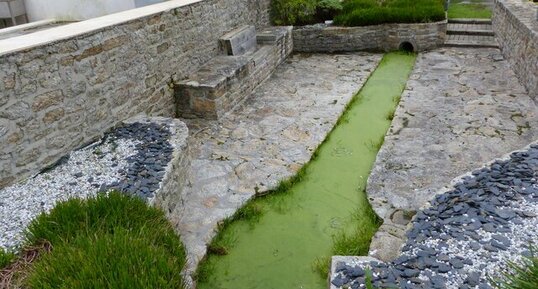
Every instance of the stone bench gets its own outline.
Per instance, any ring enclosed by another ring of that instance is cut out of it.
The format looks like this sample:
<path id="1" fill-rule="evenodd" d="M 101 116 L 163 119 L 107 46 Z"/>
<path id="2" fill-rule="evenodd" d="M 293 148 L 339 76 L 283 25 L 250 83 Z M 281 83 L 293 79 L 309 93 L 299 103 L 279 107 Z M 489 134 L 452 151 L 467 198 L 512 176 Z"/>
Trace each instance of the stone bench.
<path id="1" fill-rule="evenodd" d="M 272 27 L 256 32 L 253 26 L 243 26 L 223 36 L 219 41 L 224 54 L 214 58 L 204 65 L 187 79 L 175 84 L 175 92 L 177 113 L 178 117 L 191 118 L 218 119 L 244 100 L 255 88 L 269 76 L 272 72 L 292 51 L 291 27 Z"/>

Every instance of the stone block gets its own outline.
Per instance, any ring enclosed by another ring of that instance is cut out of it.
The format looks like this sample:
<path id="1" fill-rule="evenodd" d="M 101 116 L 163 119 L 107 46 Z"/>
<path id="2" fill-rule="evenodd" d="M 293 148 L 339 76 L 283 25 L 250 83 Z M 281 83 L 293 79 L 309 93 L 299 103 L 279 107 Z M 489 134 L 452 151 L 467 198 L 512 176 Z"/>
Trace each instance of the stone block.
<path id="1" fill-rule="evenodd" d="M 248 52 L 254 51 L 256 48 L 256 31 L 254 26 L 243 26 L 238 28 L 231 31 L 220 38 L 219 41 L 223 50 L 226 55 L 231 55 L 235 56 L 242 55 Z"/>
<path id="2" fill-rule="evenodd" d="M 51 106 L 60 104 L 63 99 L 63 95 L 61 91 L 62 90 L 56 90 L 54 91 L 48 92 L 37 96 L 34 101 L 32 105 L 32 109 L 34 112 L 38 112 L 43 110 Z"/>

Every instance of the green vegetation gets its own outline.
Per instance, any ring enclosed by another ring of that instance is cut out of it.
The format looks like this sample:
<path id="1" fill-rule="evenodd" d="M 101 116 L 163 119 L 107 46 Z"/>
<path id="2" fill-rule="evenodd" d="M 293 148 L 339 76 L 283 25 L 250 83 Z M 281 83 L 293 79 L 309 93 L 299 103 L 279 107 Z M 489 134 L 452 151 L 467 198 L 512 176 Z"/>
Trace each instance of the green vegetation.
<path id="1" fill-rule="evenodd" d="M 538 256 L 534 255 L 535 249 L 531 248 L 531 256 L 523 257 L 521 264 L 516 263 L 512 262 L 508 262 L 508 268 L 503 273 L 501 278 L 497 280 L 490 280 L 493 285 L 497 288 L 502 289 L 532 289 L 537 288 L 538 284 Z"/>
<path id="2" fill-rule="evenodd" d="M 142 200 L 129 197 L 119 193 L 112 192 L 107 195 L 102 195 L 85 200 L 72 199 L 58 204 L 50 213 L 42 214 L 31 223 L 28 229 L 26 247 L 45 242 L 50 243 L 52 250 L 44 253 L 32 263 L 25 273 L 23 282 L 27 288 L 183 288 L 184 284 L 180 274 L 185 262 L 185 252 L 179 238 L 161 211 L 147 206 Z"/>
<path id="3" fill-rule="evenodd" d="M 342 8 L 342 3 L 338 0 L 273 0 L 271 3 L 271 15 L 273 22 L 277 25 L 304 25 L 321 22 L 332 19 Z"/>
<path id="4" fill-rule="evenodd" d="M 7 266 L 14 260 L 15 256 L 12 252 L 7 252 L 1 248 L 0 249 L 0 269 L 4 268 Z"/>
<path id="5" fill-rule="evenodd" d="M 469 0 L 452 0 L 449 6 L 448 13 L 448 18 L 452 19 L 455 18 L 475 18 L 490 19 L 492 15 L 492 11 L 487 5 L 481 4 L 481 0 L 471 0 L 469 4 Z"/>
<path id="6" fill-rule="evenodd" d="M 314 152 L 311 160 L 291 179 L 281 182 L 276 190 L 256 197 L 250 201 L 237 213 L 220 223 L 218 233 L 208 247 L 208 255 L 199 265 L 196 275 L 199 289 L 228 289 L 261 288 L 265 289 L 310 288 L 326 288 L 326 279 L 331 254 L 352 254 L 363 255 L 368 252 L 370 240 L 380 224 L 380 220 L 374 213 L 368 202 L 365 192 L 367 178 L 386 131 L 391 124 L 386 115 L 394 110 L 414 63 L 415 55 L 403 53 L 388 53 L 384 58 L 358 94 L 351 101 L 333 129 L 325 140 Z"/>
<path id="7" fill-rule="evenodd" d="M 385 1 L 369 0 L 345 0 L 342 12 L 334 18 L 334 24 L 345 26 L 358 26 L 373 25 L 387 23 L 418 23 L 440 21 L 445 19 L 445 14 L 443 2 L 439 0 L 389 0 Z"/>
<path id="8" fill-rule="evenodd" d="M 338 0 L 272 0 L 272 21 L 277 25 L 303 25 L 320 23 L 326 20 L 334 19 L 335 24 L 346 26 L 357 26 L 372 25 L 386 23 L 411 23 L 439 21 L 445 19 L 445 12 L 442 0 L 348 0 L 342 2 Z"/>

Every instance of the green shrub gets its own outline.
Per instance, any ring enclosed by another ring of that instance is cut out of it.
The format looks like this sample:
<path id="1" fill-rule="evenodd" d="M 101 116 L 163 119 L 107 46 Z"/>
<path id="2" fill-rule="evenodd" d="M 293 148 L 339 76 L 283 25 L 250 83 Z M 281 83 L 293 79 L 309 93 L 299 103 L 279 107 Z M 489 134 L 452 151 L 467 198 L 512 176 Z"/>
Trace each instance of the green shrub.
<path id="1" fill-rule="evenodd" d="M 303 25 L 310 24 L 314 23 L 316 8 L 317 0 L 273 0 L 271 3 L 271 15 L 274 25 Z"/>
<path id="2" fill-rule="evenodd" d="M 327 20 L 332 20 L 343 8 L 342 2 L 339 0 L 321 0 L 317 3 L 316 10 L 316 21 L 321 23 Z"/>
<path id="3" fill-rule="evenodd" d="M 183 288 L 183 281 L 180 273 L 185 263 L 185 251 L 178 237 L 162 212 L 158 209 L 149 207 L 140 199 L 128 197 L 119 193 L 111 193 L 107 196 L 103 195 L 85 200 L 74 199 L 60 203 L 48 214 L 42 214 L 30 224 L 27 234 L 27 238 L 30 245 L 43 240 L 49 241 L 53 248 L 52 252 L 43 254 L 32 266 L 25 280 L 29 288 Z"/>
<path id="4" fill-rule="evenodd" d="M 388 0 L 383 2 L 379 2 L 374 0 L 346 0 L 343 5 L 342 13 L 335 17 L 334 21 L 336 25 L 351 26 L 357 26 L 374 25 L 386 23 L 418 23 L 439 21 L 445 19 L 445 14 L 443 2 L 439 0 Z"/>

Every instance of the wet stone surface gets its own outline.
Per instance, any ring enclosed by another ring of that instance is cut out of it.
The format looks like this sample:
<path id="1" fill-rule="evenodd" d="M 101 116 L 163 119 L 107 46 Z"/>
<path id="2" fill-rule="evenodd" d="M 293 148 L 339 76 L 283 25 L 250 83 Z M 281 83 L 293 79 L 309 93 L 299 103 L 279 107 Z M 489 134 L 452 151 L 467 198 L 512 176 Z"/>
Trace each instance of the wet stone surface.
<path id="1" fill-rule="evenodd" d="M 436 196 L 429 207 L 417 213 L 413 220 L 411 229 L 406 234 L 408 239 L 399 257 L 390 263 L 353 261 L 337 263 L 331 281 L 333 288 L 364 288 L 364 269 L 370 268 L 374 287 L 383 288 L 394 286 L 398 288 L 492 288 L 487 278 L 496 278 L 506 265 L 507 261 L 518 262 L 522 256 L 529 253 L 529 245 L 538 240 L 538 179 L 538 144 L 534 144 L 525 150 L 512 153 L 508 159 L 497 160 L 487 167 L 474 171 L 460 180 L 451 190 Z"/>

